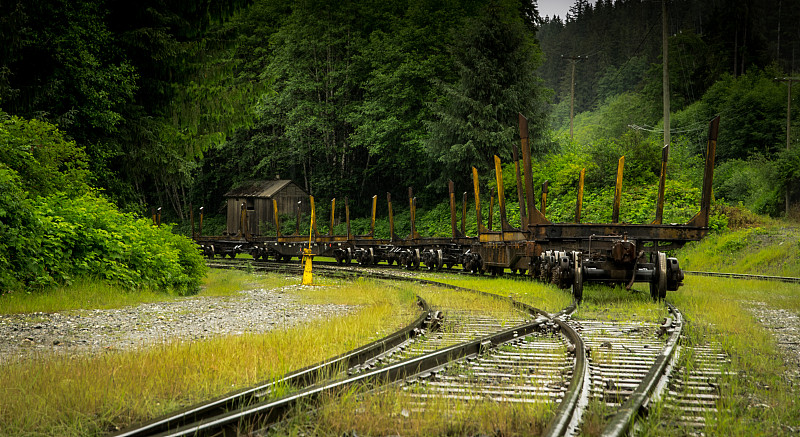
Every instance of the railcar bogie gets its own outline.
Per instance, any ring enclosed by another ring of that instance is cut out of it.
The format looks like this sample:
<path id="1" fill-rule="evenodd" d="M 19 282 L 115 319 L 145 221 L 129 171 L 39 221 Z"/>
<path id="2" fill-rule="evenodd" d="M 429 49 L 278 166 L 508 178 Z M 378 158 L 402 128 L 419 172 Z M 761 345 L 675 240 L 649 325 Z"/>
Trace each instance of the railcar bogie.
<path id="1" fill-rule="evenodd" d="M 416 200 L 410 187 L 408 191 L 412 232 L 404 239 L 395 234 L 391 195 L 387 193 L 389 239 L 375 239 L 376 195 L 372 199 L 371 233 L 354 237 L 350 231 L 349 203 L 345 198 L 347 235 L 321 235 L 317 232 L 314 198 L 310 196 L 311 228 L 308 236 L 299 235 L 299 226 L 293 235 L 282 235 L 276 214 L 274 237 L 251 237 L 246 229 L 235 236 L 218 237 L 194 236 L 204 255 L 211 257 L 249 253 L 255 259 L 287 261 L 294 257 L 301 259 L 305 248 L 316 256 L 330 256 L 343 265 L 355 263 L 365 267 L 384 262 L 414 269 L 424 268 L 433 271 L 461 266 L 463 270 L 477 274 L 503 275 L 508 270 L 570 290 L 577 301 L 581 300 L 585 282 L 618 283 L 630 288 L 637 282 L 649 283 L 652 299 L 665 299 L 667 291 L 675 291 L 682 285 L 683 275 L 677 259 L 666 255 L 665 251 L 678 248 L 689 241 L 700 240 L 708 231 L 714 159 L 719 121 L 718 117 L 710 122 L 700 211 L 687 224 L 662 224 L 664 172 L 668 155 L 666 145 L 662 157 L 662 170 L 655 221 L 647 224 L 618 223 L 621 190 L 616 190 L 611 224 L 580 223 L 582 200 L 582 171 L 576 206 L 576 223 L 553 223 L 544 215 L 547 189 L 543 187 L 541 207 L 537 208 L 530 171 L 526 171 L 522 180 L 515 146 L 516 175 L 520 205 L 519 227 L 512 226 L 506 214 L 500 159 L 495 156 L 498 206 L 501 218 L 497 231 L 482 222 L 477 169 L 472 170 L 478 233 L 474 236 L 465 236 L 466 192 L 461 213 L 461 230 L 457 228 L 454 184 L 450 181 L 449 188 L 452 236 L 448 238 L 424 238 L 416 230 Z M 532 168 L 526 119 L 519 114 L 523 168 Z M 620 159 L 617 175 L 617 187 L 621 187 L 624 160 Z M 334 222 L 335 199 L 331 206 L 331 230 Z M 250 223 L 244 215 L 240 223 Z"/>

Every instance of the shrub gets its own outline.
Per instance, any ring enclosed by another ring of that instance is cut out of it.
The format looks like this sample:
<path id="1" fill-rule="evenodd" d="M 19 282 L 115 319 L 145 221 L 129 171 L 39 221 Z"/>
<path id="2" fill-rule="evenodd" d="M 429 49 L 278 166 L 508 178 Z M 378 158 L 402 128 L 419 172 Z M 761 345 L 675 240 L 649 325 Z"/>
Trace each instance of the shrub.
<path id="1" fill-rule="evenodd" d="M 0 162 L 0 295 L 4 290 L 19 289 L 23 283 L 29 282 L 43 273 L 43 268 L 36 261 L 36 255 L 40 250 L 36 237 L 39 233 L 40 221 L 36 212 L 22 189 L 18 174 Z"/>
<path id="2" fill-rule="evenodd" d="M 14 116 L 10 117 L 0 111 L 0 161 L 20 175 L 19 185 L 32 196 L 38 195 L 45 196 L 59 192 L 67 192 L 71 194 L 80 194 L 89 190 L 88 181 L 89 177 L 84 150 L 73 141 L 67 140 L 62 132 L 51 124 L 36 120 L 27 120 Z"/>
<path id="3" fill-rule="evenodd" d="M 195 293 L 199 288 L 199 284 L 206 268 L 203 260 L 195 245 L 189 239 L 172 233 L 169 226 L 153 227 L 149 220 L 121 213 L 106 199 L 92 195 L 86 195 L 72 199 L 62 194 L 38 199 L 38 206 L 42 214 L 43 228 L 41 256 L 48 271 L 50 282 L 65 283 L 78 276 L 96 277 L 122 285 L 128 289 L 145 288 L 173 291 L 182 294 Z"/>

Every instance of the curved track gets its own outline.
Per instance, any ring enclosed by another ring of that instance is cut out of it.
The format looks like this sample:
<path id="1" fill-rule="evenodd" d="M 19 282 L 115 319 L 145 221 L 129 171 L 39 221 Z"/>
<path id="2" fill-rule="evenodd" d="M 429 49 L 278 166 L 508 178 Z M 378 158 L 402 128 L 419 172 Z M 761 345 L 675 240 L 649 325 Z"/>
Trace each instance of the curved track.
<path id="1" fill-rule="evenodd" d="M 414 400 L 407 408 L 411 413 L 424 410 L 427 402 L 434 398 L 445 398 L 452 401 L 467 401 L 479 398 L 502 402 L 557 402 L 558 406 L 544 436 L 575 435 L 581 431 L 586 413 L 592 404 L 601 404 L 616 413 L 602 423 L 601 435 L 620 436 L 633 431 L 629 428 L 659 400 L 680 419 L 674 426 L 702 431 L 705 415 L 714 412 L 719 396 L 719 381 L 729 360 L 717 345 L 679 346 L 685 324 L 680 310 L 668 305 L 671 316 L 659 324 L 613 323 L 571 319 L 575 304 L 554 315 L 504 297 L 412 277 L 352 268 L 314 265 L 315 272 L 338 277 L 365 276 L 381 279 L 409 281 L 478 293 L 510 301 L 520 312 L 507 320 L 462 311 L 457 308 L 428 308 L 423 301 L 421 315 L 409 326 L 375 343 L 287 376 L 279 383 L 291 385 L 296 391 L 288 396 L 272 400 L 274 382 L 242 391 L 152 422 L 142 427 L 117 434 L 121 436 L 159 435 L 170 436 L 209 435 L 233 431 L 263 429 L 283 419 L 297 402 L 315 399 L 321 394 L 361 384 L 376 387 L 389 383 L 401 383 Z M 301 273 L 301 266 L 296 264 L 250 262 L 247 269 Z M 214 263 L 223 268 L 237 267 L 232 262 Z"/>

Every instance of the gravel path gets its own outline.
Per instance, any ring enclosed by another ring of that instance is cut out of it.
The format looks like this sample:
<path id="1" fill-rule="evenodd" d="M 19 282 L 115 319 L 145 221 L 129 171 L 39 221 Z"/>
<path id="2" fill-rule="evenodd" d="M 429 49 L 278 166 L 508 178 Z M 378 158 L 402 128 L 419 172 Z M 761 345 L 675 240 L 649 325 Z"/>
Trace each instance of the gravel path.
<path id="1" fill-rule="evenodd" d="M 0 364 L 32 356 L 53 353 L 95 353 L 107 350 L 127 350 L 172 340 L 191 340 L 223 335 L 237 335 L 245 332 L 262 333 L 277 328 L 288 327 L 318 319 L 337 317 L 356 311 L 359 306 L 330 304 L 322 305 L 301 304 L 298 297 L 285 292 L 298 284 L 272 290 L 259 289 L 241 292 L 237 295 L 225 297 L 191 297 L 165 302 L 149 303 L 136 306 L 105 310 L 83 310 L 54 313 L 35 313 L 0 315 Z"/>
<path id="2" fill-rule="evenodd" d="M 782 309 L 769 308 L 764 302 L 752 302 L 752 306 L 749 309 L 755 316 L 759 322 L 767 328 L 773 335 L 782 354 L 787 365 L 787 371 L 790 377 L 797 381 L 800 381 L 800 316 L 798 313 Z"/>

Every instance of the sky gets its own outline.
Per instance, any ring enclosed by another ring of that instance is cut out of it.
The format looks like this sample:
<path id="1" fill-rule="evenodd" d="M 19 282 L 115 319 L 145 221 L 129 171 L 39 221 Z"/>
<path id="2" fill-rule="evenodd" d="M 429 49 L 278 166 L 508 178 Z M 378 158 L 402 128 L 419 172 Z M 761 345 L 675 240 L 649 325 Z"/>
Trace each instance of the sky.
<path id="1" fill-rule="evenodd" d="M 556 15 L 560 16 L 564 20 L 569 9 L 575 2 L 575 0 L 538 0 L 538 6 L 539 14 L 543 19 L 546 15 L 552 17 Z"/>

